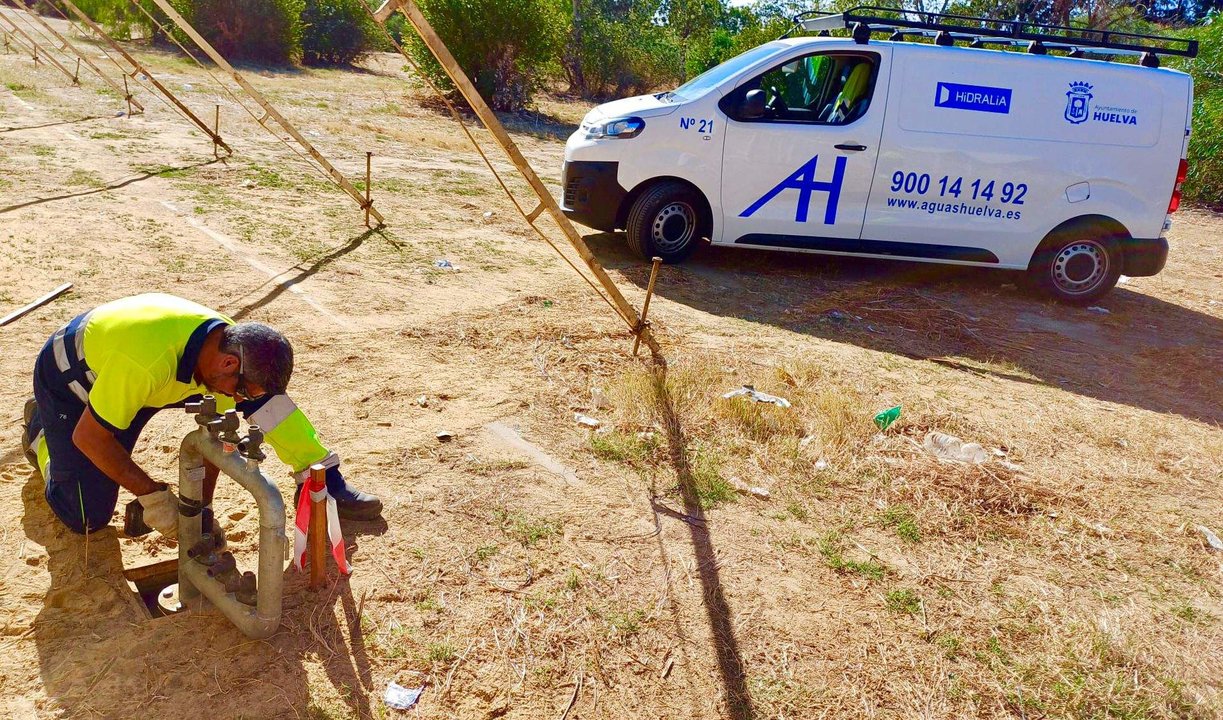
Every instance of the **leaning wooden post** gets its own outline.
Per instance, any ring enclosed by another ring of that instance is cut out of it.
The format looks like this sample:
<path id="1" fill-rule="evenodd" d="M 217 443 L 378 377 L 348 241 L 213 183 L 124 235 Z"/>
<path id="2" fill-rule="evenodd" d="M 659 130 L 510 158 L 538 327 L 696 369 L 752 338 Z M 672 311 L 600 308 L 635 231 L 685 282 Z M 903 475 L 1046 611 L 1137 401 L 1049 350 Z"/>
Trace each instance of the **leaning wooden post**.
<path id="1" fill-rule="evenodd" d="M 306 150 L 309 155 L 325 169 L 334 182 L 338 185 L 355 201 L 360 205 L 363 201 L 362 196 L 343 174 L 337 169 L 252 85 L 201 35 L 171 5 L 168 0 L 152 0 L 156 5 L 206 54 L 240 86 L 249 96 L 255 100 L 272 119 Z M 367 211 L 381 223 L 385 220 L 378 211 L 372 208 Z"/>
<path id="2" fill-rule="evenodd" d="M 39 64 L 41 60 L 38 51 L 40 47 L 39 43 L 32 37 L 18 26 L 14 21 L 6 16 L 0 15 L 4 18 L 13 31 L 18 35 L 25 38 L 31 45 L 33 49 L 32 54 L 35 65 Z M 44 58 L 53 65 L 67 77 L 72 78 L 72 73 L 65 67 L 50 53 L 44 53 Z"/>
<path id="3" fill-rule="evenodd" d="M 310 467 L 310 479 L 305 490 L 311 493 L 311 512 L 307 536 L 307 543 L 309 555 L 309 588 L 316 589 L 321 588 L 325 581 L 328 552 L 327 519 L 327 499 L 325 494 L 322 500 L 314 500 L 313 493 L 325 490 L 326 468 L 319 463 Z"/>
<path id="4" fill-rule="evenodd" d="M 95 22 L 70 0 L 62 0 L 64 4 L 71 11 L 101 39 L 108 44 L 110 48 L 122 56 L 134 69 L 131 74 L 138 72 L 143 74 L 148 81 L 183 113 L 188 119 L 205 133 L 212 137 L 214 144 L 218 144 L 232 155 L 232 150 L 220 137 L 216 136 L 203 120 L 198 117 L 167 88 L 163 85 L 143 66 L 115 41 Z M 130 92 L 124 92 L 130 102 L 140 107 L 131 97 Z M 127 78 L 125 74 L 124 84 L 127 88 Z"/>
<path id="5" fill-rule="evenodd" d="M 366 175 L 365 182 L 365 224 L 367 228 L 371 228 L 370 221 L 370 208 L 372 207 L 371 196 L 371 166 L 372 152 L 367 151 Z"/>
<path id="6" fill-rule="evenodd" d="M 633 356 L 637 355 L 642 332 L 648 327 L 647 317 L 657 277 L 662 260 L 662 258 L 656 256 L 652 258 L 652 267 L 638 327 L 635 338 L 632 352 Z"/>
<path id="7" fill-rule="evenodd" d="M 82 61 L 108 85 L 116 92 L 120 91 L 118 85 L 89 59 L 88 55 L 80 50 L 29 7 L 24 0 L 17 0 L 18 4 L 47 32 L 63 44 L 63 50 L 70 50 L 77 58 L 76 81 L 79 85 L 79 68 Z M 133 99 L 130 103 L 143 113 L 144 107 Z"/>
<path id="8" fill-rule="evenodd" d="M 539 198 L 541 205 L 549 214 L 605 291 L 621 316 L 634 329 L 640 328 L 638 337 L 655 353 L 661 356 L 661 349 L 649 329 L 640 326 L 640 320 L 634 307 L 628 302 L 589 248 L 582 237 L 530 165 L 491 109 L 413 0 L 387 0 L 373 15 L 376 22 L 383 23 L 396 11 L 403 13 L 497 143 L 506 154 Z M 167 0 L 154 0 L 160 4 Z"/>

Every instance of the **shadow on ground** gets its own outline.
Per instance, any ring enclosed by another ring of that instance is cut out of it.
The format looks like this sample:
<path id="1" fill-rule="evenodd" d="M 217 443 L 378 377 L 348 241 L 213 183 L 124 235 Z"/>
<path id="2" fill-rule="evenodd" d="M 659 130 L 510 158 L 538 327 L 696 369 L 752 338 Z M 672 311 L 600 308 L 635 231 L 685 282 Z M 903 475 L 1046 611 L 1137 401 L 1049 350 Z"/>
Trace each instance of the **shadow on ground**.
<path id="1" fill-rule="evenodd" d="M 180 716 L 186 706 L 206 707 L 210 717 L 280 716 L 289 707 L 299 717 L 310 716 L 315 705 L 333 707 L 335 700 L 312 698 L 305 664 L 317 663 L 353 717 L 373 717 L 368 698 L 374 690 L 360 617 L 364 598 L 354 598 L 349 582 L 331 566 L 327 585 L 317 592 L 306 589 L 304 574 L 290 567 L 286 570 L 283 618 L 278 632 L 266 640 L 251 640 L 240 633 L 218 612 L 210 609 L 151 619 L 126 581 L 116 520 L 87 538 L 71 533 L 55 518 L 43 497 L 43 481 L 31 471 L 21 493 L 24 508 L 23 530 L 30 543 L 46 548 L 45 558 L 33 553 L 29 565 L 45 562 L 51 582 L 31 630 L 47 700 L 41 709 L 70 718 Z M 354 536 L 386 533 L 385 522 L 345 524 L 349 553 L 357 551 Z"/>
<path id="2" fill-rule="evenodd" d="M 1109 314 L 1061 304 L 1024 290 L 1020 273 L 892 261 L 706 247 L 682 264 L 661 269 L 655 292 L 659 296 L 700 311 L 893 354 L 937 362 L 945 366 L 1032 384 L 1053 386 L 1091 398 L 1212 423 L 1223 423 L 1223 387 L 1217 383 L 1218 366 L 1223 362 L 1223 320 L 1121 286 L 1099 301 Z M 585 238 L 600 261 L 643 289 L 649 279 L 649 265 L 629 253 L 620 234 L 602 233 Z"/>

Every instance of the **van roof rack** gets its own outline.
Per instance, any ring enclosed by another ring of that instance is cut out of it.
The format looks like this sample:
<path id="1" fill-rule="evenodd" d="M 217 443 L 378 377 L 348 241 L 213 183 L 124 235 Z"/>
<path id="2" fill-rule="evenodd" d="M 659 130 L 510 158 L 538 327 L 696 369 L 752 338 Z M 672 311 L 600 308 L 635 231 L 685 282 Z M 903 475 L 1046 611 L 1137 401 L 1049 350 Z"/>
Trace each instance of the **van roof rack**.
<path id="1" fill-rule="evenodd" d="M 1062 26 L 1018 20 L 1011 20 L 868 6 L 858 6 L 839 13 L 812 11 L 794 16 L 794 28 L 826 35 L 832 30 L 848 29 L 856 43 L 867 44 L 872 33 L 890 33 L 889 40 L 901 41 L 908 37 L 932 37 L 936 45 L 950 46 L 959 41 L 967 42 L 970 47 L 1005 46 L 1026 46 L 1029 53 L 1044 55 L 1051 51 L 1066 52 L 1069 57 L 1081 57 L 1085 55 L 1138 55 L 1142 66 L 1159 67 L 1159 55 L 1197 57 L 1199 41 L 1172 37 Z"/>

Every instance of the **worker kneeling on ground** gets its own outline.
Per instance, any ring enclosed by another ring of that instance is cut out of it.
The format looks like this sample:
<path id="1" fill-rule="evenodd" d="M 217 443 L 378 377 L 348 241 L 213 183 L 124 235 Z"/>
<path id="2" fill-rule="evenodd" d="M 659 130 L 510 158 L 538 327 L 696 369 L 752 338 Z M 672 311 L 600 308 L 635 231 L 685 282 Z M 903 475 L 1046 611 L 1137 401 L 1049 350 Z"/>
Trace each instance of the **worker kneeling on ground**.
<path id="1" fill-rule="evenodd" d="M 382 511 L 380 499 L 347 486 L 339 468 L 339 457 L 320 444 L 313 426 L 285 392 L 293 367 L 293 350 L 285 336 L 261 323 L 238 323 L 201 305 L 167 294 L 147 294 L 112 301 L 73 319 L 49 339 L 37 358 L 34 374 L 34 397 L 26 402 L 22 442 L 26 455 L 45 480 L 45 497 L 57 517 L 75 533 L 89 533 L 107 526 L 117 503 L 120 485 L 135 494 L 143 507 L 145 523 L 169 537 L 177 534 L 178 500 L 165 484 L 156 482 L 130 458 L 136 440 L 149 419 L 162 408 L 178 407 L 207 393 L 216 395 L 219 412 L 235 407 L 253 424 L 260 426 L 279 458 L 293 469 L 299 495 L 311 465 L 325 465 L 327 490 L 336 499 L 341 519 L 375 519 Z M 206 464 L 204 491 L 208 517 L 218 469 Z"/>

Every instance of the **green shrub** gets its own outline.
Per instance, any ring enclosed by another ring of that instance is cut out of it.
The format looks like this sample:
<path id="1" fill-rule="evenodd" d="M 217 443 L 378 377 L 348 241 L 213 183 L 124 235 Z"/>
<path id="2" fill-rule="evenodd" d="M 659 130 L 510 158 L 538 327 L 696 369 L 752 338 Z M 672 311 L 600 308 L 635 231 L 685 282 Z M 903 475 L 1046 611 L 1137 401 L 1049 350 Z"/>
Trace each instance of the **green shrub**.
<path id="1" fill-rule="evenodd" d="M 305 9 L 302 15 L 303 34 L 302 39 L 303 63 L 314 65 L 343 65 L 350 64 L 372 50 L 380 47 L 379 40 L 383 37 L 363 4 L 362 0 L 305 0 Z"/>
<path id="2" fill-rule="evenodd" d="M 419 3 L 422 11 L 488 104 L 495 110 L 516 111 L 526 106 L 558 48 L 558 39 L 563 35 L 564 13 L 569 3 L 563 0 L 425 0 Z M 446 89 L 453 88 L 447 76 L 423 44 L 411 34 L 408 49 L 433 82 Z"/>
<path id="3" fill-rule="evenodd" d="M 586 98 L 598 99 L 639 94 L 664 86 L 673 86 L 683 79 L 683 64 L 680 47 L 673 34 L 655 21 L 655 9 L 651 3 L 618 4 L 604 0 L 582 0 L 577 4 L 578 12 L 571 20 L 567 44 L 561 56 L 561 65 L 572 92 Z"/>
<path id="4" fill-rule="evenodd" d="M 277 64 L 291 64 L 300 61 L 302 50 L 302 16 L 305 0 L 173 0 L 174 7 L 195 29 L 227 59 Z M 177 38 L 190 48 L 192 44 L 184 37 Z M 175 30 L 176 37 L 181 31 Z"/>
<path id="5" fill-rule="evenodd" d="M 1189 175 L 1182 191 L 1186 202 L 1223 207 L 1223 16 L 1214 13 L 1209 23 L 1184 30 L 1182 36 L 1199 40 L 1198 58 L 1173 60 L 1169 64 L 1192 75 L 1194 82 L 1194 104 L 1192 120 L 1192 135 L 1189 146 Z"/>

